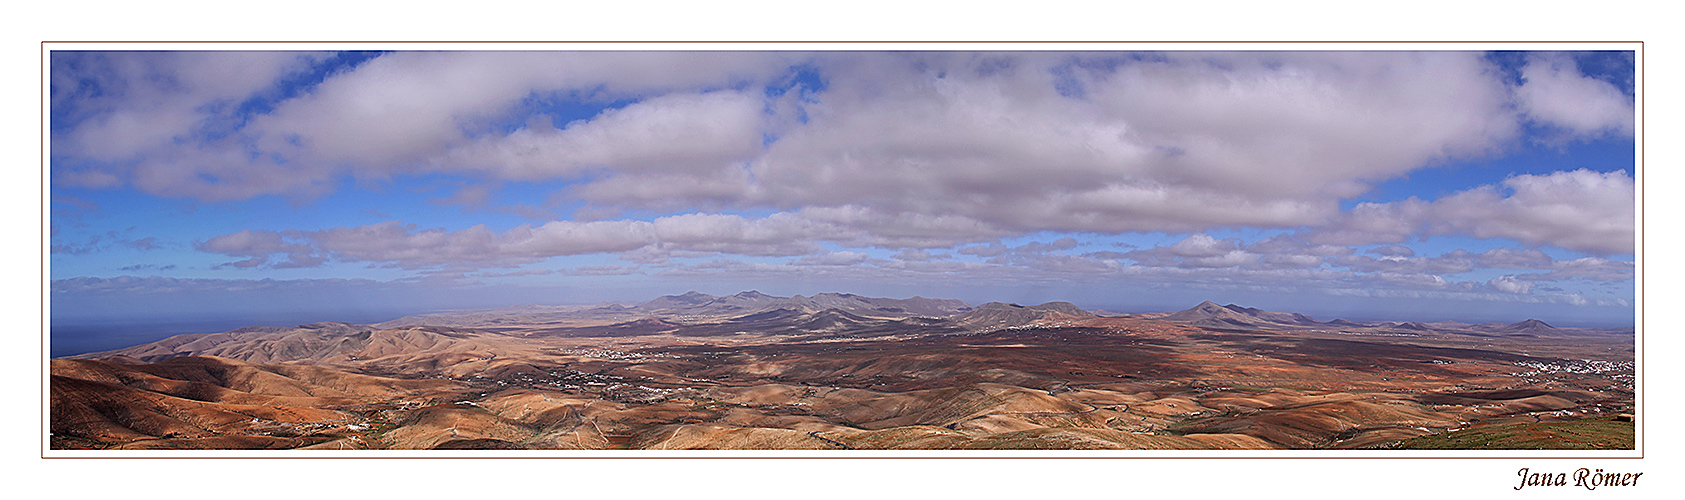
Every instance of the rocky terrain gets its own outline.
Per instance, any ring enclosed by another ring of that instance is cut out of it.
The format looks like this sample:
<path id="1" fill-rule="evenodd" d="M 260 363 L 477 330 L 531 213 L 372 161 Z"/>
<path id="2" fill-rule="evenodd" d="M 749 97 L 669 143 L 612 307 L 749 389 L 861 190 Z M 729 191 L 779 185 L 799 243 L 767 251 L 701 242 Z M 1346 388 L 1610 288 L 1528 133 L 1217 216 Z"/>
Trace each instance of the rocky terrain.
<path id="1" fill-rule="evenodd" d="M 1511 432 L 1514 448 L 1630 448 L 1631 421 L 1612 421 L 1633 411 L 1633 329 L 1562 329 L 1534 320 L 1490 324 L 1321 321 L 1302 315 L 1206 302 L 1181 312 L 1098 316 L 1069 303 L 969 305 L 956 300 L 871 298 L 846 294 L 776 297 L 754 292 L 718 297 L 692 292 L 633 305 L 535 306 L 414 316 L 372 325 L 324 323 L 177 336 L 139 346 L 51 361 L 51 446 L 56 449 L 856 449 L 1375 449 L 1442 446 L 1473 431 L 1555 423 L 1598 422 L 1601 440 L 1539 438 L 1539 432 Z M 1481 447 L 1506 447 L 1502 437 L 1481 441 Z"/>

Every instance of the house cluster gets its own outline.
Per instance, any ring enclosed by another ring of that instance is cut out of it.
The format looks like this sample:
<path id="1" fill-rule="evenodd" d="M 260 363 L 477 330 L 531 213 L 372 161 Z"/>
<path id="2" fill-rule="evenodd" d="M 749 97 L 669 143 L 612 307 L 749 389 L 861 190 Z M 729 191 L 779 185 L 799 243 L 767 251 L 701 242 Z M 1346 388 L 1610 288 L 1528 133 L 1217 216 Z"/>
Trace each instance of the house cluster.
<path id="1" fill-rule="evenodd" d="M 588 357 L 600 359 L 613 360 L 652 359 L 663 358 L 676 359 L 680 357 L 666 352 L 650 353 L 625 352 L 606 348 L 558 348 L 553 350 L 559 354 Z"/>
<path id="2" fill-rule="evenodd" d="M 1613 361 L 1584 359 L 1582 360 L 1559 360 L 1551 362 L 1521 361 L 1515 362 L 1514 365 L 1530 368 L 1531 371 L 1515 374 L 1521 376 L 1561 373 L 1592 374 L 1598 375 L 1629 373 L 1634 371 L 1635 363 L 1631 361 Z"/>
<path id="3" fill-rule="evenodd" d="M 1530 369 L 1528 371 L 1514 373 L 1510 375 L 1526 378 L 1529 382 L 1536 382 L 1539 377 L 1547 375 L 1572 374 L 1593 375 L 1620 383 L 1627 389 L 1631 389 L 1635 381 L 1635 363 L 1631 361 L 1614 361 L 1585 359 L 1577 360 L 1562 359 L 1550 362 L 1524 361 L 1515 362 L 1514 365 Z"/>

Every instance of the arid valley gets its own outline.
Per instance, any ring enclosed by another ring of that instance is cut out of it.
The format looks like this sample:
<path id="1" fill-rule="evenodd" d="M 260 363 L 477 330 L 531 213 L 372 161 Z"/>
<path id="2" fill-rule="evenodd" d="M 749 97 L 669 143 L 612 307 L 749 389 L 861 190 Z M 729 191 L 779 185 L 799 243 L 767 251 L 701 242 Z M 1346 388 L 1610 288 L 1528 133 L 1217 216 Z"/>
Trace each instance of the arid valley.
<path id="1" fill-rule="evenodd" d="M 781 298 L 750 291 L 723 297 L 691 292 L 632 305 L 540 306 L 411 316 L 376 324 L 321 323 L 175 336 L 154 343 L 51 360 L 50 445 L 53 449 L 528 449 L 883 450 L 910 449 L 1634 449 L 1634 330 L 1559 328 L 1534 320 L 1485 324 L 1319 320 L 1298 314 L 1207 302 L 1179 312 L 1131 314 L 1088 311 L 1063 301 L 1031 306 L 921 298 L 885 299 L 833 293 Z"/>

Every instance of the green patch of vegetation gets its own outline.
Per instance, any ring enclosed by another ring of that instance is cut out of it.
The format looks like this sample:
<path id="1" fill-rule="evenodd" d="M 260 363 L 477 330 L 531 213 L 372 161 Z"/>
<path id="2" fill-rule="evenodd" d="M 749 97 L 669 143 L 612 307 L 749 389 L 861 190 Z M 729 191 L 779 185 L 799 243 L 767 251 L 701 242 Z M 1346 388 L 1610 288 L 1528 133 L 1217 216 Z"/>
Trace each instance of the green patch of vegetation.
<path id="1" fill-rule="evenodd" d="M 1630 422 L 1616 422 L 1608 417 L 1567 422 L 1525 423 L 1481 426 L 1447 433 L 1419 437 L 1399 442 L 1392 447 L 1396 449 L 1509 449 L 1570 450 L 1586 449 L 1597 450 L 1635 450 L 1634 425 Z"/>

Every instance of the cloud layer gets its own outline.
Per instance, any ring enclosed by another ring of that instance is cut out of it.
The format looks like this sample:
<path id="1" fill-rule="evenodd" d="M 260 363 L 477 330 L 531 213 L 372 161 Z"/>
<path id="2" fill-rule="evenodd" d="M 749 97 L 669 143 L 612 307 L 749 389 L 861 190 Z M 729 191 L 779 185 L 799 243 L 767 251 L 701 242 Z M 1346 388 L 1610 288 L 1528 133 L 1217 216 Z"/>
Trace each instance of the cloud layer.
<path id="1" fill-rule="evenodd" d="M 1381 184 L 1421 170 L 1496 158 L 1525 145 L 1631 137 L 1636 112 L 1628 90 L 1582 73 L 1571 54 L 1532 54 L 1507 67 L 1484 53 L 1462 52 L 1091 52 L 414 52 L 359 54 L 278 52 L 52 53 L 52 181 L 55 188 L 135 192 L 196 203 L 229 203 L 276 198 L 303 204 L 352 189 L 440 177 L 454 187 L 430 202 L 468 212 L 521 214 L 528 222 L 519 226 L 435 222 L 426 218 L 218 231 L 182 243 L 110 233 L 101 239 L 55 240 L 55 255 L 78 255 L 113 246 L 152 251 L 172 244 L 224 257 L 218 271 L 316 269 L 343 264 L 407 270 L 434 277 L 694 275 L 991 277 L 1024 280 L 1104 277 L 1266 289 L 1292 283 L 1336 293 L 1428 293 L 1547 298 L 1553 283 L 1621 283 L 1631 280 L 1636 229 L 1632 165 L 1588 165 L 1500 177 L 1397 200 L 1352 203 Z M 1496 241 L 1513 249 L 1417 251 L 1419 243 L 1446 236 Z M 1144 234 L 1175 235 L 1173 244 L 1103 247 L 1092 239 Z M 502 204 L 502 192 L 549 185 L 545 206 Z M 616 264 L 551 261 L 586 254 L 618 259 Z M 1225 231 L 1253 231 L 1251 239 L 1215 237 Z"/>
<path id="2" fill-rule="evenodd" d="M 667 211 L 694 207 L 869 210 L 877 217 L 961 217 L 1001 231 L 1183 231 L 1225 226 L 1284 227 L 1321 224 L 1339 216 L 1339 201 L 1362 193 L 1371 185 L 1437 162 L 1485 156 L 1508 146 L 1528 123 L 1558 127 L 1578 135 L 1632 132 L 1632 105 L 1612 84 L 1581 75 L 1565 57 L 1539 58 L 1523 66 L 1521 85 L 1506 85 L 1489 60 L 1473 52 L 1161 54 L 1055 53 L 387 53 L 281 98 L 282 80 L 328 58 L 323 54 L 167 53 L 141 58 L 103 54 L 55 55 L 55 114 L 76 118 L 54 132 L 55 182 L 78 186 L 132 185 L 152 194 L 208 200 L 322 195 L 339 176 L 374 179 L 450 171 L 498 181 L 579 180 L 567 196 L 600 209 Z M 531 102 L 562 98 L 631 103 L 559 125 L 531 108 Z M 817 80 L 789 80 L 795 67 L 813 68 Z M 268 111 L 239 105 L 269 96 Z M 90 86 L 99 98 L 71 99 Z M 209 77 L 235 71 L 242 79 Z"/>

